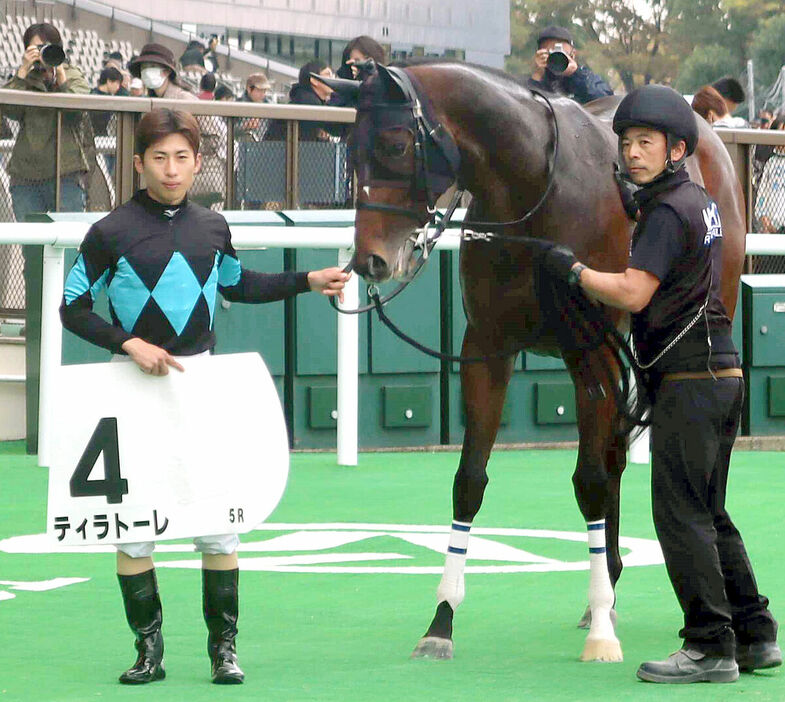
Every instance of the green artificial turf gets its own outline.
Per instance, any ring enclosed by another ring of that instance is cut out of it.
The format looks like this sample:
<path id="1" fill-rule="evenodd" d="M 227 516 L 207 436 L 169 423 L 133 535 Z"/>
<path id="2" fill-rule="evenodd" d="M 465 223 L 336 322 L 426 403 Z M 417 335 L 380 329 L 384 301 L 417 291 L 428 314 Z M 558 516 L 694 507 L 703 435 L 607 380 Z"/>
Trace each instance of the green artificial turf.
<path id="1" fill-rule="evenodd" d="M 158 568 L 163 603 L 167 679 L 148 686 L 124 687 L 116 677 L 134 661 L 132 636 L 125 622 L 111 553 L 67 554 L 7 553 L 0 546 L 0 591 L 13 599 L 0 599 L 0 700 L 63 701 L 151 699 L 196 702 L 221 699 L 281 701 L 366 702 L 443 700 L 449 702 L 648 700 L 785 700 L 785 678 L 780 670 L 745 676 L 732 685 L 661 686 L 637 682 L 635 671 L 642 660 L 664 657 L 679 647 L 680 614 L 663 565 L 627 567 L 618 586 L 619 634 L 626 660 L 619 664 L 579 663 L 585 633 L 575 627 L 586 603 L 589 571 L 468 574 L 466 599 L 455 616 L 455 659 L 443 662 L 409 660 L 409 655 L 433 616 L 439 574 L 257 571 L 246 569 L 241 574 L 240 662 L 247 675 L 244 686 L 221 687 L 210 685 L 198 571 L 187 568 Z M 267 524 L 450 525 L 452 484 L 457 453 L 361 454 L 358 468 L 338 468 L 332 454 L 294 454 L 286 494 Z M 489 464 L 490 484 L 474 527 L 560 530 L 584 533 L 585 527 L 571 492 L 574 450 L 495 452 Z M 728 507 L 746 541 L 762 591 L 771 598 L 774 615 L 785 613 L 784 523 L 785 458 L 777 453 L 736 453 L 733 462 Z M 0 539 L 45 531 L 46 474 L 18 443 L 0 444 Z M 442 567 L 442 555 L 400 539 L 394 530 L 378 528 L 380 535 L 317 552 L 340 560 L 332 566 Z M 647 467 L 630 466 L 622 486 L 622 536 L 652 539 Z M 512 547 L 563 561 L 586 561 L 585 543 L 508 535 L 488 537 Z M 89 579 L 42 593 L 16 589 L 8 582 L 48 580 L 57 577 Z M 242 535 L 244 545 L 296 532 L 297 527 L 283 526 Z M 281 557 L 303 558 L 302 551 L 243 551 L 240 560 Z M 198 560 L 198 553 L 157 553 L 157 563 Z M 363 553 L 398 554 L 393 560 L 349 561 Z M 489 565 L 470 558 L 469 565 Z"/>

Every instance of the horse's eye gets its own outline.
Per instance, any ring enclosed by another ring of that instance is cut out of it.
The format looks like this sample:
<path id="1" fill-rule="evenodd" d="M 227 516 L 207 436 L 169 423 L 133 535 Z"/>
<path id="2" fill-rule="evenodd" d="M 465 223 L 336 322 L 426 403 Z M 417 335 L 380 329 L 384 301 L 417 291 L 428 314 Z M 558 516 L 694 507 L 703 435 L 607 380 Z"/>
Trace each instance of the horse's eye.
<path id="1" fill-rule="evenodd" d="M 407 144 L 399 142 L 395 142 L 387 146 L 387 149 L 386 149 L 390 156 L 394 157 L 398 157 L 402 156 L 406 153 L 407 149 Z"/>

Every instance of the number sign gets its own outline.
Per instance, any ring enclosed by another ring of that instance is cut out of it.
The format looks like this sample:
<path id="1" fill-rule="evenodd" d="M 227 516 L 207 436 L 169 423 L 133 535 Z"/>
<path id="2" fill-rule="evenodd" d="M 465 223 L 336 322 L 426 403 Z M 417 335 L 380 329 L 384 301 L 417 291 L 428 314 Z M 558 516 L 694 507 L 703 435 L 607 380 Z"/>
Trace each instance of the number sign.
<path id="1" fill-rule="evenodd" d="M 133 361 L 60 367 L 58 372 L 52 458 L 49 474 L 48 533 L 63 546 L 150 541 L 250 531 L 273 511 L 284 492 L 288 471 L 287 433 L 278 394 L 261 357 L 254 353 L 180 358 L 185 372 L 172 369 L 166 377 L 144 375 Z"/>

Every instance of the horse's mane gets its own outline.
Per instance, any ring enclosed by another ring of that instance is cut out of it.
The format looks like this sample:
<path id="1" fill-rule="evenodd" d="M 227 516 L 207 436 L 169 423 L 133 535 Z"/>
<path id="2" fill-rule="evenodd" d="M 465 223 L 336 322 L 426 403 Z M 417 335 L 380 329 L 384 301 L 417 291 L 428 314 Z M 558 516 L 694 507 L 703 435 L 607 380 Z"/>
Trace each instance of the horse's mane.
<path id="1" fill-rule="evenodd" d="M 481 74 L 486 74 L 493 77 L 507 81 L 518 87 L 522 87 L 529 90 L 527 82 L 528 78 L 513 75 L 502 70 L 461 60 L 456 58 L 434 57 L 409 57 L 409 58 L 392 62 L 391 66 L 403 68 L 424 65 L 437 65 L 441 64 L 450 65 L 455 65 L 473 69 Z"/>

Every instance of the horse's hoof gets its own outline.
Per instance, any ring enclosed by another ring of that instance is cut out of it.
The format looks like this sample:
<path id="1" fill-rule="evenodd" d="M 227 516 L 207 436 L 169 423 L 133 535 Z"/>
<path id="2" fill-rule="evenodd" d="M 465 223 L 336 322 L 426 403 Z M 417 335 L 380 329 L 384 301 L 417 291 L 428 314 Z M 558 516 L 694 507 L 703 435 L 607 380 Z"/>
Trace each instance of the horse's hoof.
<path id="1" fill-rule="evenodd" d="M 592 619 L 590 607 L 588 605 L 577 625 L 577 628 L 586 630 L 590 629 Z M 617 613 L 615 609 L 611 609 L 610 614 L 611 622 L 615 630 L 616 629 Z"/>
<path id="2" fill-rule="evenodd" d="M 587 638 L 583 652 L 579 659 L 584 662 L 594 661 L 605 662 L 623 662 L 623 657 L 621 647 L 619 641 L 615 639 L 601 639 Z"/>
<path id="3" fill-rule="evenodd" d="M 420 639 L 410 658 L 420 659 L 421 658 L 427 659 L 444 660 L 453 658 L 453 644 L 452 640 L 439 637 L 427 636 Z"/>

